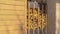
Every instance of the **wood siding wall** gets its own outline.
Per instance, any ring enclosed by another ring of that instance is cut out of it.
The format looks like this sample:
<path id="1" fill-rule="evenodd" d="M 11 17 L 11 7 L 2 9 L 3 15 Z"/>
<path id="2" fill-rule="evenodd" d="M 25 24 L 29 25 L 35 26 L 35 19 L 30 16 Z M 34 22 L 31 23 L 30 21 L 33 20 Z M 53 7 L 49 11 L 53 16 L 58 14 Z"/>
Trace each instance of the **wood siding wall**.
<path id="1" fill-rule="evenodd" d="M 0 0 L 0 34 L 24 34 L 26 33 L 26 28 L 25 30 L 26 26 L 25 27 L 26 24 L 26 11 L 27 13 L 26 9 L 27 3 L 26 2 L 28 1 L 24 0 Z M 22 33 L 22 32 L 23 32 L 24 33 Z"/>

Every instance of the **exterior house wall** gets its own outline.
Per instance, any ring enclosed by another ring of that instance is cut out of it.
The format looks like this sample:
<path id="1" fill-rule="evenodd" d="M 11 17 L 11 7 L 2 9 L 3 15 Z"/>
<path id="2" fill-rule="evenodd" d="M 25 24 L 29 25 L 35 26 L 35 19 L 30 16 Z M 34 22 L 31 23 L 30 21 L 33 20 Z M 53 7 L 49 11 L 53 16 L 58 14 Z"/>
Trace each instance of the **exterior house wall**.
<path id="1" fill-rule="evenodd" d="M 56 0 L 56 34 L 60 34 L 60 25 L 59 27 L 60 23 L 60 0 Z"/>
<path id="2" fill-rule="evenodd" d="M 25 30 L 26 26 L 25 27 L 26 24 L 26 9 L 27 3 L 26 2 L 28 1 L 24 0 L 0 0 L 0 34 L 24 34 L 26 33 L 26 28 Z M 20 29 L 20 27 L 21 27 L 21 28 Z M 24 33 L 22 33 L 22 32 L 23 32 Z"/>
<path id="3" fill-rule="evenodd" d="M 26 4 L 27 0 L 0 0 L 0 34 L 22 34 L 26 33 L 26 28 L 25 30 L 26 26 L 27 21 L 26 23 L 26 17 L 27 7 L 26 9 L 27 3 Z M 56 24 L 55 22 L 56 18 L 56 2 L 59 2 L 59 0 L 47 0 L 48 10 L 48 22 L 47 26 L 48 24 L 47 28 L 48 30 L 47 34 L 55 34 Z M 23 26 L 23 27 L 22 28 L 22 26 Z M 20 29 L 20 27 L 21 27 L 21 28 Z M 24 28 L 24 29 L 23 30 L 23 28 Z M 25 33 L 22 33 L 23 32 Z"/>

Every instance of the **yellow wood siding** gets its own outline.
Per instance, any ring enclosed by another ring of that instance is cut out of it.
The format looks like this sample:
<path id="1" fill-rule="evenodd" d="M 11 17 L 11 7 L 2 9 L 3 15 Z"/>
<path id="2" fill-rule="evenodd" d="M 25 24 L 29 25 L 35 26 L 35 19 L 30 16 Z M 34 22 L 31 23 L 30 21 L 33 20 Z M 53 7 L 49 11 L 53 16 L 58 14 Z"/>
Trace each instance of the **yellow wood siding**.
<path id="1" fill-rule="evenodd" d="M 27 8 L 26 10 L 27 2 L 26 0 L 0 0 L 0 34 L 26 34 L 26 28 L 25 30 L 26 26 L 26 16 Z"/>

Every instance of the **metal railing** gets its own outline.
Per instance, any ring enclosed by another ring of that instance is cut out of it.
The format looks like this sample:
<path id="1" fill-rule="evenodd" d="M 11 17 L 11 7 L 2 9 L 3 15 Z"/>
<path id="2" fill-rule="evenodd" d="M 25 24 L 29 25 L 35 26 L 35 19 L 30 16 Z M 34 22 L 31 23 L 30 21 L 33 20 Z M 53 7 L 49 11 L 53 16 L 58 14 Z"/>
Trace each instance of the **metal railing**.
<path id="1" fill-rule="evenodd" d="M 36 1 L 32 3 L 30 2 L 28 2 L 28 6 L 27 10 L 28 8 L 27 15 L 27 34 L 47 34 L 47 13 L 45 12 L 46 10 L 45 11 L 46 7 L 45 9 L 46 5 L 45 7 L 43 3 L 42 4 L 38 4 Z"/>

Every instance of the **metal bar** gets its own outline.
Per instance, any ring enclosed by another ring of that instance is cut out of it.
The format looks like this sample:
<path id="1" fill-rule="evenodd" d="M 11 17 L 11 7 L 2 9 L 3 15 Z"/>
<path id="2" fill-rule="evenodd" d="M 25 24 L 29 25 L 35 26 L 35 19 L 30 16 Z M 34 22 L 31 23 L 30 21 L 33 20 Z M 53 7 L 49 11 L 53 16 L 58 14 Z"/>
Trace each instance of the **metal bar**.
<path id="1" fill-rule="evenodd" d="M 39 20 L 40 22 L 39 15 L 40 17 L 39 12 L 40 14 L 39 10 L 40 12 L 39 7 L 38 5 L 38 34 L 39 34 L 39 27 L 40 23 Z"/>
<path id="2" fill-rule="evenodd" d="M 33 9 L 33 22 L 34 26 L 35 26 L 34 21 L 34 16 L 35 8 L 35 4 L 34 2 Z M 34 33 L 35 27 L 33 29 L 33 34 L 35 33 L 35 31 Z"/>
<path id="3" fill-rule="evenodd" d="M 43 8 L 44 8 L 42 4 L 42 17 L 43 19 L 43 13 L 44 9 Z M 43 20 L 42 22 L 42 26 L 41 24 L 42 30 L 42 34 L 43 34 Z"/>
<path id="4" fill-rule="evenodd" d="M 30 34 L 30 24 L 29 26 L 30 22 L 30 4 L 29 2 L 28 11 L 28 34 Z"/>

